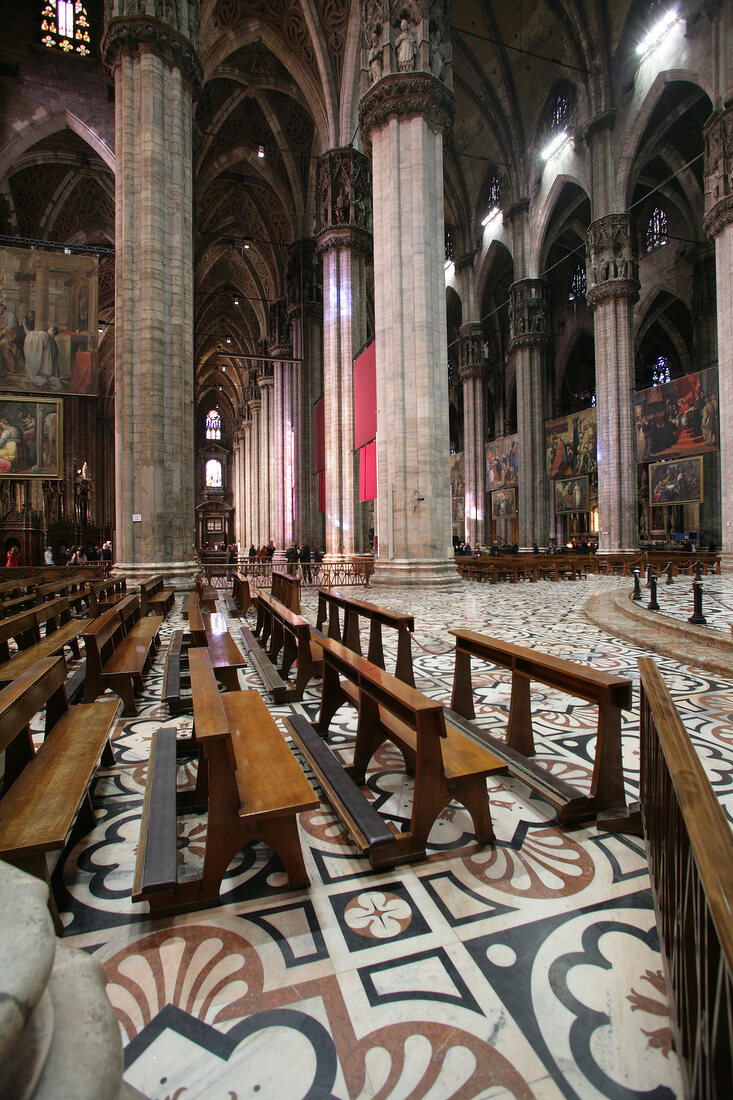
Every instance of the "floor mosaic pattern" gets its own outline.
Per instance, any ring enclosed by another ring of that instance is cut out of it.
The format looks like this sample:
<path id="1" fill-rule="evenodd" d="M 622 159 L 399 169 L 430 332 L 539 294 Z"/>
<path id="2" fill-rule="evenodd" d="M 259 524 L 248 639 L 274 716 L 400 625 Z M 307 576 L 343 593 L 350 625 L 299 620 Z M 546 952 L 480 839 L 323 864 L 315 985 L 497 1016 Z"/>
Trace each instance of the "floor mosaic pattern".
<path id="1" fill-rule="evenodd" d="M 127 1081 L 151 1098 L 359 1098 L 614 1098 L 670 1098 L 682 1095 L 681 1072 L 673 1049 L 643 842 L 590 827 L 559 830 L 553 809 L 516 779 L 491 777 L 488 787 L 497 844 L 479 849 L 466 810 L 450 804 L 432 830 L 427 861 L 377 873 L 359 856 L 327 802 L 299 819 L 310 889 L 290 891 L 278 860 L 261 844 L 243 850 L 227 870 L 220 908 L 151 921 L 146 906 L 130 900 L 150 739 L 157 726 L 175 724 L 183 736 L 192 728 L 191 712 L 172 719 L 159 701 L 166 638 L 182 623 L 180 596 L 164 627 L 162 648 L 148 679 L 137 719 L 120 719 L 114 741 L 116 764 L 102 771 L 94 789 L 96 827 L 73 837 L 52 879 L 68 942 L 95 954 L 105 966 L 125 1045 Z M 605 633 L 583 618 L 583 604 L 590 594 L 630 586 L 627 579 L 591 576 L 584 581 L 490 586 L 466 582 L 442 592 L 378 588 L 360 596 L 415 615 L 415 683 L 426 695 L 449 702 L 453 669 L 448 628 L 459 624 L 633 678 L 634 710 L 623 717 L 623 760 L 629 801 L 638 791 L 638 649 Z M 667 658 L 656 658 L 729 819 L 733 822 L 733 684 Z M 596 712 L 566 695 L 534 688 L 533 709 L 538 755 L 578 786 L 590 781 Z M 412 788 L 397 751 L 385 745 L 373 760 L 367 781 L 377 809 L 398 825 L 409 819 Z M 502 733 L 508 716 L 509 676 L 487 666 L 475 674 L 480 724 Z M 193 815 L 179 819 L 182 875 L 194 871 L 202 856 L 206 819 Z M 354 710 L 344 706 L 334 718 L 330 742 L 344 762 L 350 760 L 356 723 Z M 293 712 L 315 718 L 320 697 L 313 682 L 302 703 L 270 708 L 278 720 Z M 253 668 L 240 672 L 240 685 L 264 691 Z M 315 623 L 315 597 L 305 592 L 303 614 Z M 195 765 L 183 759 L 178 784 L 190 781 Z M 718 578 L 722 598 L 733 606 L 733 595 Z"/>

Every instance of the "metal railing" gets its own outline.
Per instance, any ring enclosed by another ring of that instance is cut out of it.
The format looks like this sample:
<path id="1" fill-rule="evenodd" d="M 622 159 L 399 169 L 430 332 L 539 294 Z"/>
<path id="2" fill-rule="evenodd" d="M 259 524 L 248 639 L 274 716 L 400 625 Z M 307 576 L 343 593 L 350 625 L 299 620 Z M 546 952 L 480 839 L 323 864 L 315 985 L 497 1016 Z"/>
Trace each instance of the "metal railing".
<path id="1" fill-rule="evenodd" d="M 374 562 L 372 558 L 361 557 L 338 562 L 302 563 L 293 564 L 267 559 L 240 559 L 236 564 L 216 563 L 200 563 L 200 571 L 213 588 L 229 588 L 231 584 L 231 573 L 237 571 L 258 587 L 270 587 L 273 567 L 276 571 L 297 575 L 301 588 L 326 588 L 362 585 L 368 586 L 374 570 Z"/>
<path id="2" fill-rule="evenodd" d="M 728 1099 L 733 1079 L 733 834 L 653 659 L 639 659 L 641 678 L 640 716 L 641 752 L 640 796 L 650 873 L 667 981 L 673 1004 L 677 1044 L 691 1097 Z"/>

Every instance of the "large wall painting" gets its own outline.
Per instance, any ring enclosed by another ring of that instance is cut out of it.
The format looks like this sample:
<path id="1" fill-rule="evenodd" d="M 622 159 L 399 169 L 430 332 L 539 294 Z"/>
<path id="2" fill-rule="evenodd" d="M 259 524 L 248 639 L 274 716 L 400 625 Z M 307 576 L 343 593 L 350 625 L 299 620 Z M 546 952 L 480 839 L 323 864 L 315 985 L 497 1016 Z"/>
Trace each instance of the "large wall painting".
<path id="1" fill-rule="evenodd" d="M 698 454 L 719 449 L 718 373 L 716 368 L 709 368 L 636 393 L 636 426 L 637 462 L 645 462 L 657 458 Z"/>
<path id="2" fill-rule="evenodd" d="M 465 488 L 464 455 L 462 451 L 451 455 L 450 460 L 451 504 L 452 524 L 459 529 L 455 532 L 463 535 L 463 529 L 465 522 Z"/>
<path id="3" fill-rule="evenodd" d="M 655 507 L 703 501 L 703 480 L 702 455 L 691 458 L 652 464 L 650 468 L 649 488 L 651 505 Z"/>
<path id="4" fill-rule="evenodd" d="M 0 247 L 0 385 L 5 391 L 59 394 L 97 395 L 98 300 L 98 261 L 95 255 L 68 255 L 64 253 Z"/>
<path id="5" fill-rule="evenodd" d="M 62 455 L 63 425 L 63 401 L 59 398 L 25 398 L 2 394 L 0 398 L 0 478 L 32 478 L 59 479 L 63 476 Z"/>
<path id="6" fill-rule="evenodd" d="M 550 479 L 565 478 L 596 472 L 597 468 L 596 447 L 597 440 L 596 417 L 596 408 L 590 408 L 561 419 L 546 421 L 547 472 Z"/>
<path id="7" fill-rule="evenodd" d="M 486 444 L 486 486 L 488 492 L 504 488 L 514 487 L 518 486 L 518 435 L 498 438 Z"/>
<path id="8" fill-rule="evenodd" d="M 585 513 L 589 511 L 589 480 L 587 476 L 566 479 L 558 479 L 554 481 L 555 499 L 555 514 Z"/>
<path id="9" fill-rule="evenodd" d="M 516 488 L 493 491 L 491 495 L 492 518 L 496 520 L 512 517 L 516 514 Z"/>

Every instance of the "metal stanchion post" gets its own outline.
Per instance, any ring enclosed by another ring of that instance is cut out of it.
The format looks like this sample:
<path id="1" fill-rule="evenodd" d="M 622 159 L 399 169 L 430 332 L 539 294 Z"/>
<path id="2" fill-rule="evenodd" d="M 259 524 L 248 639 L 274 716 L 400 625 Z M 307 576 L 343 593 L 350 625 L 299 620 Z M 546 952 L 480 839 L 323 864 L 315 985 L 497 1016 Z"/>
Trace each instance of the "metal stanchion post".
<path id="1" fill-rule="evenodd" d="M 634 582 L 634 589 L 632 597 L 633 600 L 638 601 L 642 600 L 642 595 L 640 581 L 640 570 L 637 568 L 633 570 Z"/>
<path id="2" fill-rule="evenodd" d="M 702 606 L 702 595 L 703 587 L 700 579 L 696 578 L 693 582 L 693 603 L 694 605 L 693 614 L 688 620 L 689 623 L 697 625 L 706 625 L 707 621 L 703 615 Z"/>
<path id="3" fill-rule="evenodd" d="M 652 570 L 649 577 L 650 599 L 646 609 L 656 611 L 661 610 L 657 601 L 657 579 Z"/>

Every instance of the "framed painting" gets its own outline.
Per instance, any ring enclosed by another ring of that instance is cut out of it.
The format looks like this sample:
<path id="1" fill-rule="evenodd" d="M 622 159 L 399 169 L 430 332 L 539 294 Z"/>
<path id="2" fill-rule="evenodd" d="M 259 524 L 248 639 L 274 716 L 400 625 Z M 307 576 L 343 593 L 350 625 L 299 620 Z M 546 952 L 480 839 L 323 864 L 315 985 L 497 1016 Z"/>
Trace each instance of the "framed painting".
<path id="1" fill-rule="evenodd" d="M 486 486 L 489 491 L 494 491 L 504 488 L 514 487 L 518 485 L 518 435 L 499 438 L 487 444 L 485 448 L 486 466 Z"/>
<path id="2" fill-rule="evenodd" d="M 589 408 L 564 418 L 545 422 L 547 461 L 547 472 L 550 479 L 565 479 L 585 474 L 593 474 L 597 469 L 597 439 L 596 408 Z"/>
<path id="3" fill-rule="evenodd" d="M 637 392 L 635 397 L 637 462 L 641 463 L 656 459 L 691 456 L 719 449 L 719 401 L 717 368 L 713 367 L 677 378 L 652 388 Z"/>
<path id="4" fill-rule="evenodd" d="M 512 517 L 516 514 L 516 489 L 513 488 L 509 489 L 495 490 L 491 494 L 492 519 L 498 519 Z"/>
<path id="5" fill-rule="evenodd" d="M 0 394 L 0 478 L 36 478 L 60 480 L 63 476 L 62 450 L 63 432 L 63 403 L 61 398 L 22 397 Z"/>
<path id="6" fill-rule="evenodd" d="M 567 479 L 559 479 L 554 481 L 555 493 L 555 514 L 564 514 L 588 512 L 589 508 L 589 477 L 576 477 Z"/>
<path id="7" fill-rule="evenodd" d="M 655 507 L 703 501 L 703 478 L 702 455 L 695 457 L 651 464 L 649 482 L 650 504 Z"/>

